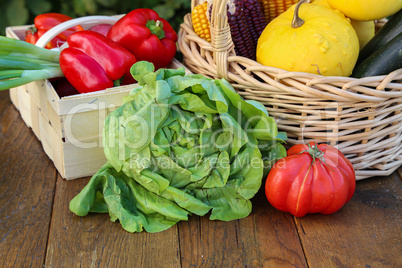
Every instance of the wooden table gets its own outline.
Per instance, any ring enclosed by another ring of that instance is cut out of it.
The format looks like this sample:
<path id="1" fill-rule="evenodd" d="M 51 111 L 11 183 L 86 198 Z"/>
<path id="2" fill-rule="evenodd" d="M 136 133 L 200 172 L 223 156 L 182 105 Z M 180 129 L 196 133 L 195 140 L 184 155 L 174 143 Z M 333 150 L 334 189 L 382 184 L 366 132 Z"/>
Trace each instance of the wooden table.
<path id="1" fill-rule="evenodd" d="M 69 211 L 69 202 L 88 182 L 89 178 L 67 181 L 61 178 L 31 130 L 24 124 L 18 112 L 9 100 L 8 91 L 0 92 L 0 210 L 0 267 L 366 267 L 402 267 L 402 232 L 401 228 L 402 168 L 387 177 L 374 178 L 358 181 L 355 195 L 343 209 L 332 215 L 309 215 L 300 219 L 274 209 L 267 201 L 262 191 L 252 199 L 253 213 L 246 218 L 229 222 L 211 221 L 206 217 L 191 216 L 188 222 L 182 222 L 163 232 L 151 234 L 145 232 L 132 234 L 123 230 L 119 223 L 112 223 L 107 214 L 93 214 L 80 218 Z"/>

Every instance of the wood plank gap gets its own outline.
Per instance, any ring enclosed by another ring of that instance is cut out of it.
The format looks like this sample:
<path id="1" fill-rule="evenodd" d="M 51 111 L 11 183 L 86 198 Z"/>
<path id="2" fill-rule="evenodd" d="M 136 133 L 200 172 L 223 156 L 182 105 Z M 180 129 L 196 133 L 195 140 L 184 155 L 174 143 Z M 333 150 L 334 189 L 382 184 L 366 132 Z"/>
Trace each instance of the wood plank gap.
<path id="1" fill-rule="evenodd" d="M 180 226 L 181 225 L 177 224 L 177 232 L 178 246 L 179 244 L 178 249 L 178 255 L 180 266 L 181 267 L 183 267 L 181 252 L 181 245 L 180 230 Z"/>
<path id="2" fill-rule="evenodd" d="M 237 220 L 234 222 L 235 228 L 235 235 L 236 245 L 239 246 L 239 233 L 238 235 L 239 226 L 238 224 L 239 220 Z"/>
<path id="3" fill-rule="evenodd" d="M 307 267 L 310 267 L 307 256 L 305 249 L 305 245 L 304 245 L 302 240 L 301 237 L 299 228 L 297 222 L 297 217 L 293 216 L 293 220 L 294 222 L 295 228 L 297 232 L 298 237 L 305 260 Z M 300 228 L 302 232 L 306 235 L 306 233 L 300 221 Z"/>
<path id="4" fill-rule="evenodd" d="M 52 208 L 50 212 L 48 227 L 47 241 L 46 241 L 44 257 L 43 262 L 43 267 L 46 267 L 46 263 L 49 241 L 50 237 L 50 233 L 52 226 L 52 220 L 53 216 L 54 204 L 55 197 L 57 190 L 57 181 L 58 173 L 57 169 L 55 169 L 54 174 L 54 193 L 52 197 Z"/>

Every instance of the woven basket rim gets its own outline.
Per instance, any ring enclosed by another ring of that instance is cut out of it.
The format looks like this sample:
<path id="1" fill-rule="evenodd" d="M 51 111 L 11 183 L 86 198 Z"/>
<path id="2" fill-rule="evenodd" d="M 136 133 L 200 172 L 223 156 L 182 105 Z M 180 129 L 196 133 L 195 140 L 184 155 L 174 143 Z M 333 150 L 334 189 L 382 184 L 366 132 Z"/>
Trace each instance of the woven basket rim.
<path id="1" fill-rule="evenodd" d="M 260 87 L 263 91 L 265 87 L 280 86 L 278 81 L 291 80 L 300 84 L 305 84 L 307 90 L 318 86 L 317 90 L 313 89 L 316 94 L 324 96 L 329 99 L 334 99 L 338 101 L 360 101 L 381 102 L 389 98 L 402 98 L 402 68 L 394 71 L 386 75 L 382 75 L 359 78 L 336 76 L 325 76 L 302 72 L 291 72 L 275 67 L 265 66 L 253 60 L 235 54 L 230 34 L 230 31 L 223 36 L 219 36 L 219 42 L 208 42 L 197 35 L 193 29 L 191 17 L 191 12 L 185 15 L 183 23 L 180 25 L 178 47 L 184 55 L 184 64 L 189 63 L 191 66 L 191 61 L 195 61 L 206 70 L 206 76 L 223 78 L 239 86 Z M 226 10 L 226 1 L 220 0 L 207 0 L 208 2 L 213 3 L 211 19 L 211 35 L 214 40 L 214 35 L 219 34 L 221 30 L 215 28 L 228 28 Z M 271 77 L 262 82 L 252 77 L 267 74 Z M 207 1 L 205 0 L 192 0 L 192 10 L 197 3 Z M 386 18 L 377 22 L 379 28 L 386 22 Z M 190 49 L 185 42 L 192 41 L 192 46 Z M 326 89 L 320 88 L 320 85 L 328 85 Z M 217 23 L 215 17 L 221 18 Z M 282 89 L 286 91 L 288 89 L 282 86 Z M 211 56 L 207 55 L 207 52 L 211 53 Z M 199 47 L 194 47 L 195 43 Z M 203 59 L 204 56 L 209 58 Z"/>

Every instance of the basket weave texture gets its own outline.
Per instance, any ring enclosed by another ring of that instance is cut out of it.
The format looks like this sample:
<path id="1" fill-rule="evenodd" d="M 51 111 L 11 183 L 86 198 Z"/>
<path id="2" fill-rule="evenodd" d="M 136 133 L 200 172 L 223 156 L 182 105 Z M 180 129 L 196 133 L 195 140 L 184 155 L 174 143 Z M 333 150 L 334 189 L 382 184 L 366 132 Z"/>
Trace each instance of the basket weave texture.
<path id="1" fill-rule="evenodd" d="M 183 54 L 183 64 L 194 73 L 199 73 L 212 78 L 226 78 L 245 99 L 256 100 L 264 104 L 269 114 L 275 118 L 279 130 L 284 131 L 288 134 L 288 145 L 312 141 L 331 144 L 341 150 L 354 166 L 357 180 L 377 176 L 385 176 L 390 174 L 402 165 L 402 68 L 387 75 L 368 77 L 358 79 L 347 77 L 327 77 L 313 74 L 298 72 L 289 72 L 281 69 L 265 66 L 244 57 L 236 56 L 229 29 L 226 7 L 226 1 L 214 0 L 210 19 L 211 27 L 211 43 L 204 40 L 197 36 L 192 27 L 191 14 L 186 15 L 180 29 L 178 45 L 180 50 Z M 385 21 L 379 21 L 376 26 L 381 27 Z M 192 0 L 192 9 L 199 2 Z"/>

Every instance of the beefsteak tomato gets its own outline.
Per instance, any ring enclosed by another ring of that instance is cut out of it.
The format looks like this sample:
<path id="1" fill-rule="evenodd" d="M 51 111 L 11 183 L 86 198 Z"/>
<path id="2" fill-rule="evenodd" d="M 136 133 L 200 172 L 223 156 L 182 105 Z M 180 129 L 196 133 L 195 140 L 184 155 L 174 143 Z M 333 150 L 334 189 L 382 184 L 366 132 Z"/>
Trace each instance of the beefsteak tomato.
<path id="1" fill-rule="evenodd" d="M 276 162 L 270 171 L 266 180 L 265 191 L 266 196 L 271 205 L 282 211 L 288 212 L 297 217 L 302 217 L 309 213 L 331 214 L 342 208 L 352 197 L 355 191 L 356 182 L 354 169 L 351 163 L 339 150 L 332 146 L 325 144 L 317 144 L 312 142 L 308 144 L 300 144 L 292 146 L 287 152 L 287 156 Z"/>

